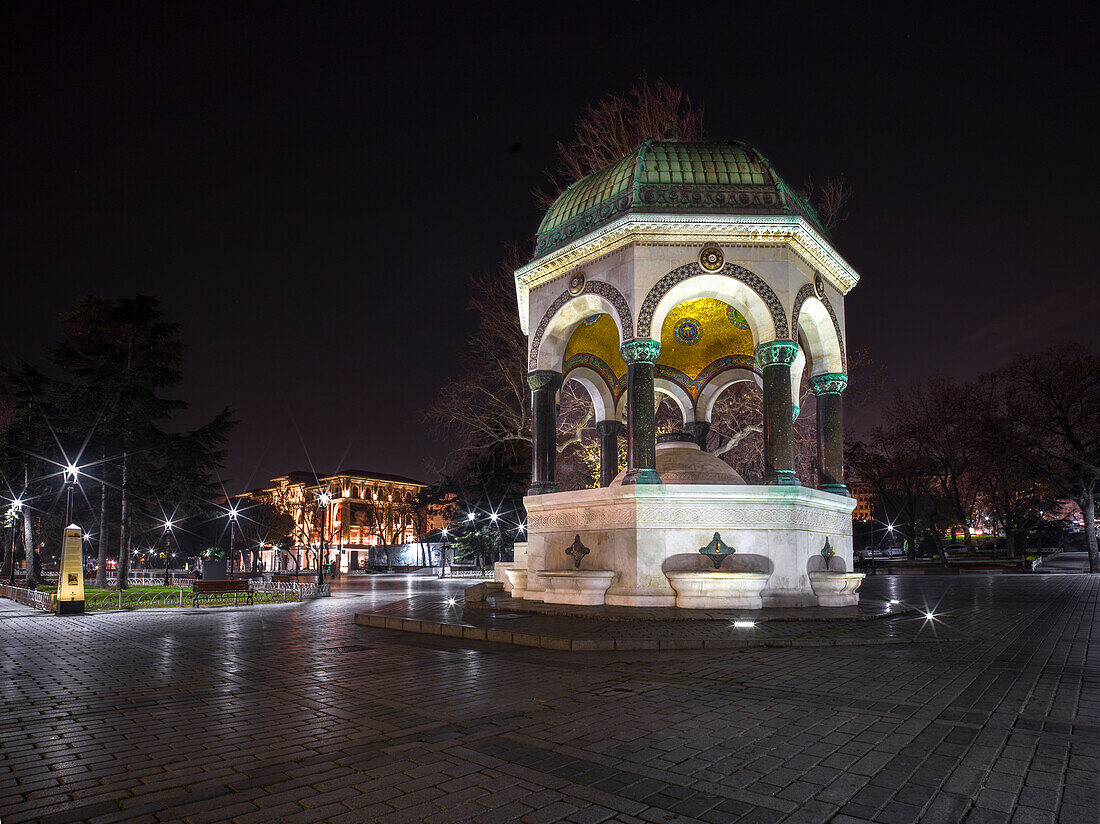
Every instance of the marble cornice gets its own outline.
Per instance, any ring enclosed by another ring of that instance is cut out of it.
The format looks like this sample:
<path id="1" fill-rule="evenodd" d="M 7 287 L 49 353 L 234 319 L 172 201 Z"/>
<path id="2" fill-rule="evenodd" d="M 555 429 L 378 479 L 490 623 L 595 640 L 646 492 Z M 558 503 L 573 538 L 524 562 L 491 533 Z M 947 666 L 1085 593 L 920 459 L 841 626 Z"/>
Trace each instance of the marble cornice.
<path id="1" fill-rule="evenodd" d="M 859 276 L 823 237 L 801 216 L 629 214 L 517 270 L 515 276 L 520 323 L 524 334 L 528 333 L 529 294 L 531 290 L 567 274 L 587 260 L 613 252 L 630 244 L 644 242 L 700 243 L 710 242 L 742 246 L 786 246 L 842 294 L 847 294 L 858 282 Z"/>

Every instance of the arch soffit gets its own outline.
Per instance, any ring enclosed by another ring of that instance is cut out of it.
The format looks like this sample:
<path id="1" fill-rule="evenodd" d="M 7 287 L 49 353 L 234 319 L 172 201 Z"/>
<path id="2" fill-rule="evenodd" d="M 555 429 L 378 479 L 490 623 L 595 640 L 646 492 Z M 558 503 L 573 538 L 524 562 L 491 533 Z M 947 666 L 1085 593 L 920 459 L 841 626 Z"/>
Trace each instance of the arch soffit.
<path id="1" fill-rule="evenodd" d="M 788 339 L 789 331 L 785 311 L 776 293 L 762 278 L 745 268 L 728 262 L 718 272 L 707 272 L 695 261 L 673 270 L 660 279 L 648 292 L 640 308 L 637 329 L 638 337 L 652 337 L 652 330 L 656 329 L 659 335 L 664 320 L 673 308 L 686 300 L 702 297 L 712 297 L 730 304 L 739 310 L 749 324 L 756 344 L 775 339 Z"/>
<path id="2" fill-rule="evenodd" d="M 693 423 L 695 419 L 695 403 L 689 393 L 677 383 L 666 378 L 654 377 L 654 388 L 656 392 L 670 397 L 680 410 L 684 424 Z"/>
<path id="3" fill-rule="evenodd" d="M 618 329 L 621 343 L 634 338 L 634 328 L 631 311 L 624 296 L 613 286 L 603 281 L 588 280 L 581 292 L 575 295 L 565 289 L 548 307 L 530 340 L 529 357 L 529 369 L 561 369 L 562 361 L 569 338 L 575 328 L 582 320 L 595 314 L 606 313 L 612 317 Z"/>
<path id="4" fill-rule="evenodd" d="M 791 326 L 795 333 L 801 332 L 813 364 L 813 374 L 846 373 L 846 355 L 839 320 L 827 296 L 818 297 L 812 284 L 804 284 L 796 295 L 792 311 L 792 321 Z"/>
<path id="5" fill-rule="evenodd" d="M 589 395 L 592 402 L 596 421 L 611 420 L 616 408 L 615 400 L 611 391 L 603 377 L 588 367 L 580 366 L 572 369 L 564 375 L 563 381 L 574 380 L 585 388 Z"/>
<path id="6" fill-rule="evenodd" d="M 713 405 L 724 390 L 736 383 L 753 381 L 762 389 L 762 380 L 760 376 L 755 370 L 739 367 L 725 370 L 712 378 L 703 389 L 700 394 L 698 404 L 699 415 L 698 419 L 708 422 L 712 420 Z"/>

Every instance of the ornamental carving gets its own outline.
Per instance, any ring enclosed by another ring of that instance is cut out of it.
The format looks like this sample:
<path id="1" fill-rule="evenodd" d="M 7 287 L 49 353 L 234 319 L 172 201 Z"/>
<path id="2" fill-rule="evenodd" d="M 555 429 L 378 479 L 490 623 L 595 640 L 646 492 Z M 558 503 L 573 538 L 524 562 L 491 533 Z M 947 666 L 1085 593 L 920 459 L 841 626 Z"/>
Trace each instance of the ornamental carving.
<path id="1" fill-rule="evenodd" d="M 661 342 L 648 338 L 637 338 L 630 341 L 624 342 L 620 348 L 623 359 L 627 364 L 636 363 L 643 363 L 654 364 L 659 357 L 661 349 Z"/>
<path id="2" fill-rule="evenodd" d="M 538 362 L 538 351 L 549 324 L 559 310 L 572 300 L 586 294 L 598 295 L 606 299 L 616 310 L 622 330 L 622 341 L 631 340 L 634 336 L 632 313 L 624 296 L 613 286 L 603 281 L 586 280 L 580 292 L 574 294 L 568 289 L 562 292 L 546 310 L 531 340 L 529 352 L 529 368 L 534 370 Z"/>
<path id="3" fill-rule="evenodd" d="M 818 295 L 816 280 L 820 277 L 819 273 L 815 279 L 815 284 L 804 284 L 796 294 L 792 311 L 791 326 L 796 336 L 799 328 L 799 319 L 802 306 L 809 297 L 816 297 L 823 304 L 830 316 L 834 327 L 841 356 L 842 367 L 846 370 L 846 356 L 843 338 L 838 318 L 823 288 Z"/>
<path id="4" fill-rule="evenodd" d="M 528 384 L 532 391 L 539 391 L 548 388 L 556 388 L 555 383 L 560 385 L 561 373 L 551 370 L 536 370 L 528 373 L 527 378 Z"/>
<path id="5" fill-rule="evenodd" d="M 715 272 L 721 269 L 724 263 L 724 256 L 720 248 L 712 245 L 703 248 L 700 253 L 699 258 L 699 262 L 702 268 L 708 272 Z"/>
<path id="6" fill-rule="evenodd" d="M 612 506 L 570 508 L 565 510 L 533 511 L 528 513 L 528 527 L 531 532 L 579 531 L 606 528 L 628 528 L 635 525 L 657 528 L 674 528 L 733 529 L 737 528 L 760 529 L 791 528 L 826 534 L 843 534 L 851 528 L 851 513 L 798 505 L 784 506 L 733 501 L 692 504 L 628 503 Z"/>
<path id="7" fill-rule="evenodd" d="M 846 387 L 847 383 L 847 376 L 842 373 L 828 373 L 822 375 L 811 377 L 809 383 L 811 389 L 815 395 L 830 394 L 828 393 L 838 394 L 842 393 Z"/>
<path id="8" fill-rule="evenodd" d="M 570 278 L 568 286 L 568 292 L 572 295 L 576 296 L 583 292 L 586 279 L 585 273 L 582 271 L 576 271 Z"/>
<path id="9" fill-rule="evenodd" d="M 756 362 L 760 369 L 775 365 L 791 365 L 797 357 L 798 347 L 793 341 L 785 340 L 773 340 L 759 345 L 756 350 Z"/>
<path id="10" fill-rule="evenodd" d="M 789 332 L 784 309 L 777 295 L 763 279 L 743 267 L 728 262 L 715 272 L 708 272 L 697 261 L 680 267 L 665 275 L 651 288 L 642 304 L 639 313 L 637 334 L 641 337 L 650 336 L 653 316 L 660 301 L 674 286 L 692 277 L 705 274 L 721 274 L 742 282 L 758 295 L 768 308 L 775 329 L 776 339 L 789 339 Z"/>

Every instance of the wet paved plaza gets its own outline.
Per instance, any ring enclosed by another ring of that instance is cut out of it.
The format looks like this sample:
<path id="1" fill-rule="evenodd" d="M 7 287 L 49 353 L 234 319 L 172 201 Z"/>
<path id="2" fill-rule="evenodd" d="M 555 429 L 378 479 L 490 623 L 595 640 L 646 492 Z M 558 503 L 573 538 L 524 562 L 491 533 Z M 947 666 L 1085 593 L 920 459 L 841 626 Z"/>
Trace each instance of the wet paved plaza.
<path id="1" fill-rule="evenodd" d="M 1 601 L 0 821 L 470 822 L 884 822 L 1100 822 L 1100 655 L 1088 649 L 1098 621 L 1099 578 L 1074 574 L 877 577 L 864 583 L 866 597 L 936 609 L 933 622 L 909 615 L 872 622 L 882 634 L 910 635 L 922 643 L 613 652 L 561 652 L 355 626 L 353 614 L 411 597 L 459 595 L 468 582 L 393 576 L 342 582 L 330 600 L 246 608 L 178 609 L 54 618 Z"/>

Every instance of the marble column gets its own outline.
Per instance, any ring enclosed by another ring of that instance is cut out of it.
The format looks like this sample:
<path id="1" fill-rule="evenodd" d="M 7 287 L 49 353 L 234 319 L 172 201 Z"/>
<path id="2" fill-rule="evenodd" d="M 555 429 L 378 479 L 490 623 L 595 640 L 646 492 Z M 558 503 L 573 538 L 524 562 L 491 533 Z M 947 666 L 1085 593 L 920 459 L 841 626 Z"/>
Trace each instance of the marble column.
<path id="1" fill-rule="evenodd" d="M 622 422 L 615 420 L 605 420 L 596 423 L 596 429 L 600 443 L 600 487 L 608 487 L 619 471 L 618 460 L 618 439 L 623 427 Z"/>
<path id="2" fill-rule="evenodd" d="M 697 421 L 685 425 L 685 429 L 692 435 L 694 441 L 699 447 L 701 451 L 707 452 L 707 437 L 711 427 L 711 422 L 707 421 Z"/>
<path id="3" fill-rule="evenodd" d="M 531 400 L 532 416 L 532 482 L 528 492 L 529 496 L 558 492 L 555 476 L 556 466 L 557 395 L 562 382 L 562 373 L 551 370 L 537 370 L 528 373 L 527 379 L 532 392 Z"/>
<path id="4" fill-rule="evenodd" d="M 817 440 L 819 476 L 819 490 L 847 496 L 848 492 L 843 479 L 843 440 L 842 395 L 847 383 L 847 376 L 842 373 L 828 373 L 810 378 L 810 386 L 816 397 Z"/>
<path id="5" fill-rule="evenodd" d="M 654 365 L 660 354 L 661 345 L 658 341 L 647 338 L 637 338 L 621 345 L 621 354 L 627 365 L 627 412 L 628 468 L 623 481 L 624 485 L 661 483 L 655 467 L 655 438 Z"/>
<path id="6" fill-rule="evenodd" d="M 799 481 L 794 466 L 794 449 L 791 392 L 791 366 L 798 352 L 798 344 L 788 340 L 774 340 L 761 344 L 756 351 L 756 361 L 763 378 L 764 470 L 764 484 L 799 486 Z"/>

